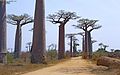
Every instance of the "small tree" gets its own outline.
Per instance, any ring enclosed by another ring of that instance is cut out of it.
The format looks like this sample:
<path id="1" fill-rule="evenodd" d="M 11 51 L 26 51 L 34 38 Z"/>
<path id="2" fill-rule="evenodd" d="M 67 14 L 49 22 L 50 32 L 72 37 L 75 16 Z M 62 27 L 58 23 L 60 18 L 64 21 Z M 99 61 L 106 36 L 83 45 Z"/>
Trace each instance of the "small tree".
<path id="1" fill-rule="evenodd" d="M 67 12 L 63 10 L 58 11 L 56 14 L 49 14 L 47 18 L 48 20 L 49 21 L 53 23 L 54 24 L 60 24 L 59 27 L 59 42 L 58 46 L 59 44 L 58 49 L 58 59 L 63 59 L 64 58 L 65 48 L 65 40 L 64 35 L 65 37 L 65 32 L 64 28 L 66 24 L 67 23 L 71 20 L 75 20 L 75 19 L 79 18 L 76 14 L 75 12 Z"/>
<path id="2" fill-rule="evenodd" d="M 15 37 L 15 41 L 14 54 L 14 58 L 19 58 L 20 57 L 21 47 L 22 34 L 21 30 L 22 26 L 23 26 L 29 23 L 32 23 L 33 21 L 32 17 L 31 17 L 27 14 L 22 15 L 18 16 L 13 14 L 9 15 L 8 15 L 7 19 L 7 23 L 14 25 L 17 25 L 16 33 Z"/>
<path id="3" fill-rule="evenodd" d="M 98 29 L 102 27 L 98 25 L 96 25 L 96 22 L 98 22 L 98 20 L 91 20 L 82 18 L 82 20 L 81 18 L 78 22 L 78 25 L 72 25 L 75 26 L 77 28 L 82 29 L 85 33 L 85 48 L 83 52 L 83 58 L 86 59 L 90 59 L 92 56 L 91 51 L 92 53 L 92 48 L 91 50 L 92 46 L 91 48 L 92 44 L 91 39 L 91 34 L 90 34 L 94 29 Z"/>

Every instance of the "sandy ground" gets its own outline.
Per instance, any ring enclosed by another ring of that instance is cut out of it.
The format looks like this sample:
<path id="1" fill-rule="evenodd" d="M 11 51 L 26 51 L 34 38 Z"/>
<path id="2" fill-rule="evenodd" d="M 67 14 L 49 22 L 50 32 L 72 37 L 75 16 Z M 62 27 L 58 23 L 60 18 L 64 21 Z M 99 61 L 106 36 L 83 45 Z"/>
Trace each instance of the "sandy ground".
<path id="1" fill-rule="evenodd" d="M 63 62 L 53 66 L 45 68 L 35 71 L 24 74 L 21 75 L 98 75 L 94 73 L 92 71 L 96 69 L 99 70 L 99 69 L 103 69 L 103 70 L 106 68 L 95 66 L 97 65 L 93 64 L 89 61 L 81 59 L 81 57 L 74 57 L 76 58 L 71 58 L 70 60 Z"/>

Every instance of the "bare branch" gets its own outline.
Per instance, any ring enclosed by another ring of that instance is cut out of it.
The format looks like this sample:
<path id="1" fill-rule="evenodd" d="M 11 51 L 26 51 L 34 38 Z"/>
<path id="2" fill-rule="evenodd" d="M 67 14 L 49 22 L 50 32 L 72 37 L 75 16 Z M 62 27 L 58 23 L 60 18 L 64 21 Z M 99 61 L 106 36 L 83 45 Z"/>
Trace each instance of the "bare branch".
<path id="1" fill-rule="evenodd" d="M 62 24 L 60 23 L 65 24 L 70 20 L 73 20 L 79 18 L 76 14 L 75 12 L 67 12 L 63 10 L 58 10 L 60 11 L 56 12 L 56 14 L 49 14 L 47 17 L 47 19 L 50 19 L 48 21 L 52 22 L 54 24 L 58 24 L 56 23 Z"/>
<path id="2" fill-rule="evenodd" d="M 103 26 L 98 25 L 94 25 L 93 24 L 92 29 L 88 30 L 91 32 L 92 30 L 101 28 Z"/>
<path id="3" fill-rule="evenodd" d="M 33 18 L 31 17 L 27 14 L 21 15 L 19 16 L 11 14 L 12 15 L 8 15 L 7 18 L 7 23 L 14 25 L 18 25 L 19 22 L 20 25 L 24 25 L 30 23 L 31 23 L 35 20 L 31 19 Z"/>
<path id="4" fill-rule="evenodd" d="M 95 24 L 99 21 L 97 20 L 92 20 L 81 18 L 83 19 L 78 20 L 78 25 L 76 25 L 77 28 L 82 29 L 85 31 L 92 31 L 92 30 L 101 28 L 102 27 Z"/>

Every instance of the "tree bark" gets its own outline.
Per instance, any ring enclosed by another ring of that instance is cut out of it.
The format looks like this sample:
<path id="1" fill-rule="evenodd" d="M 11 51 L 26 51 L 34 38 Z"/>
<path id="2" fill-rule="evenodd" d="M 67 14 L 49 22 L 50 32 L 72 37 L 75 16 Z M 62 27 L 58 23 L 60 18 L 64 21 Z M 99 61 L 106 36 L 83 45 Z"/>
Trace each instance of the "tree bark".
<path id="1" fill-rule="evenodd" d="M 87 54 L 88 46 L 88 35 L 87 31 L 85 31 L 85 35 L 84 44 L 84 48 L 82 56 L 83 59 L 87 59 L 88 52 Z M 87 30 L 87 29 L 86 28 L 86 30 Z"/>
<path id="2" fill-rule="evenodd" d="M 89 30 L 88 33 L 88 47 L 89 45 L 88 52 L 88 59 L 91 59 L 92 57 L 92 45 L 91 38 L 91 34 Z"/>
<path id="3" fill-rule="evenodd" d="M 63 59 L 64 58 L 65 48 L 65 39 L 64 35 L 65 37 L 64 25 L 60 25 L 59 28 L 59 41 L 58 54 L 58 59 Z"/>
<path id="4" fill-rule="evenodd" d="M 34 23 L 33 36 L 33 40 L 31 52 L 31 62 L 34 63 L 38 64 L 41 63 L 45 63 L 46 54 L 45 56 L 46 52 L 46 48 L 44 47 L 46 47 L 45 42 L 45 11 L 44 4 L 44 0 L 36 0 L 36 5 L 35 12 Z"/>
<path id="5" fill-rule="evenodd" d="M 85 37 L 83 35 L 82 42 L 82 53 L 85 49 Z"/>
<path id="6" fill-rule="evenodd" d="M 14 57 L 15 59 L 20 58 L 21 48 L 21 41 L 22 37 L 21 26 L 19 23 L 17 26 L 15 38 L 15 44 L 14 53 Z"/>
<path id="7" fill-rule="evenodd" d="M 7 32 L 6 27 L 6 0 L 1 0 L 0 3 L 0 61 L 1 59 L 3 63 L 7 63 L 6 54 L 7 52 L 6 43 L 7 35 L 6 37 Z"/>
<path id="8" fill-rule="evenodd" d="M 70 36 L 70 56 L 71 58 L 73 54 L 72 51 L 72 37 L 74 36 Z"/>

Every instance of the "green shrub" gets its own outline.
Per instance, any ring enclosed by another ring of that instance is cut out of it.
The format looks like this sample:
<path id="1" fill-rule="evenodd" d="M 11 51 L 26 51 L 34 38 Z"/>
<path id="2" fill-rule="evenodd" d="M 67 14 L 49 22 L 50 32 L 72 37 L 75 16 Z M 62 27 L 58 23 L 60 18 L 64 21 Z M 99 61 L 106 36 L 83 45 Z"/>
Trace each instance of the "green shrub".
<path id="1" fill-rule="evenodd" d="M 57 51 L 55 50 L 48 50 L 47 53 L 47 60 L 49 61 L 58 59 L 57 58 Z"/>
<path id="2" fill-rule="evenodd" d="M 108 56 L 108 52 L 107 51 L 102 49 L 98 49 L 97 51 L 93 53 L 92 60 L 95 60 L 96 61 L 99 57 L 104 56 Z"/>
<path id="3" fill-rule="evenodd" d="M 14 57 L 13 59 L 13 54 L 11 53 L 7 53 L 7 62 L 9 63 L 13 63 Z"/>

